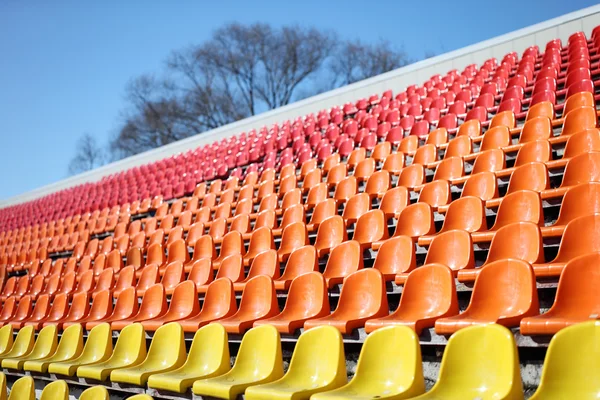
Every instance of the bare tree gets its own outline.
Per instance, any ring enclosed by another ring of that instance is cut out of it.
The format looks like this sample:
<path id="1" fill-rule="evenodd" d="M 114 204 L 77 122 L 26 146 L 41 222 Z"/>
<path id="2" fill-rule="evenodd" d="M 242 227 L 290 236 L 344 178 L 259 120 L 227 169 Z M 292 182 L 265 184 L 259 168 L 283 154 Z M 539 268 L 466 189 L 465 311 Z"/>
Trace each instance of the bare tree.
<path id="1" fill-rule="evenodd" d="M 76 153 L 70 162 L 68 168 L 71 175 L 96 168 L 104 164 L 105 160 L 105 156 L 104 152 L 95 139 L 91 134 L 86 133 L 78 139 L 76 149 Z"/>
<path id="2" fill-rule="evenodd" d="M 381 40 L 375 44 L 365 44 L 357 40 L 348 41 L 341 46 L 337 56 L 330 62 L 330 69 L 333 75 L 333 83 L 335 87 L 342 86 L 375 76 L 401 67 L 410 64 L 412 61 L 402 49 L 395 49 L 387 40 Z"/>
<path id="3" fill-rule="evenodd" d="M 376 75 L 407 64 L 410 60 L 402 50 L 394 49 L 386 40 L 375 44 L 363 44 L 358 41 L 349 41 L 339 45 L 336 35 L 331 32 L 295 26 L 276 28 L 266 24 L 244 25 L 234 23 L 218 28 L 206 42 L 173 52 L 168 58 L 163 76 L 143 75 L 131 81 L 126 88 L 126 98 L 130 106 L 122 115 L 121 127 L 110 143 L 111 156 L 116 159 L 146 151 L 265 111 L 283 106 L 301 98 Z"/>

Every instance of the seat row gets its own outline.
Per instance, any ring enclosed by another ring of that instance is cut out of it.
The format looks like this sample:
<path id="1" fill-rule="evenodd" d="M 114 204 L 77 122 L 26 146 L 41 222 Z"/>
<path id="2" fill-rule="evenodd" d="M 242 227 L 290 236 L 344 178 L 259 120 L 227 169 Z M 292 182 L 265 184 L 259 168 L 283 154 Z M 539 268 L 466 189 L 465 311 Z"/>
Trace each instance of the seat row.
<path id="1" fill-rule="evenodd" d="M 323 274 L 317 273 L 314 261 L 301 265 L 295 263 L 296 271 L 287 270 L 281 278 L 272 271 L 261 271 L 253 267 L 245 280 L 232 283 L 227 272 L 236 256 L 228 256 L 215 279 L 201 285 L 191 279 L 173 284 L 172 295 L 168 303 L 166 284 L 151 284 L 145 289 L 139 307 L 135 287 L 129 287 L 118 292 L 115 306 L 109 289 L 91 295 L 87 292 L 75 293 L 70 306 L 67 294 L 58 294 L 52 302 L 47 295 L 40 296 L 34 306 L 30 296 L 25 296 L 17 304 L 12 297 L 6 301 L 0 314 L 0 324 L 17 328 L 30 326 L 34 329 L 51 326 L 64 329 L 78 323 L 90 329 L 108 321 L 113 329 L 119 330 L 134 322 L 141 322 L 145 329 L 154 331 L 166 323 L 178 321 L 188 333 L 217 320 L 231 333 L 241 334 L 253 326 L 268 324 L 275 326 L 281 333 L 295 334 L 298 329 L 324 325 L 336 326 L 343 334 L 352 334 L 354 330 L 363 327 L 368 333 L 382 326 L 402 324 L 409 326 L 417 332 L 434 327 L 437 334 L 449 334 L 465 326 L 493 322 L 512 327 L 520 327 L 522 335 L 551 335 L 564 327 L 596 315 L 600 306 L 593 294 L 599 278 L 592 267 L 600 260 L 599 249 L 592 253 L 581 254 L 568 261 L 561 274 L 554 306 L 540 317 L 534 270 L 527 262 L 511 258 L 491 260 L 478 270 L 469 306 L 463 313 L 459 313 L 454 271 L 429 255 L 424 265 L 396 277 L 403 285 L 401 301 L 397 309 L 390 314 L 385 284 L 386 278 L 380 271 L 382 261 L 369 268 L 362 269 L 362 258 L 357 254 L 357 266 L 342 264 L 326 268 Z M 330 312 L 328 288 L 343 282 L 337 308 Z M 286 303 L 281 312 L 278 305 L 276 289 L 287 290 Z M 344 253 L 352 253 L 352 248 L 342 244 L 336 248 L 332 258 Z M 310 258 L 311 248 L 307 246 L 294 254 L 299 258 Z M 239 309 L 236 300 L 236 290 L 242 291 Z M 201 305 L 198 299 L 198 291 L 205 293 Z M 462 231 L 450 231 L 450 235 L 462 236 Z"/>
<path id="2" fill-rule="evenodd" d="M 524 399 L 515 338 L 508 329 L 496 324 L 481 325 L 462 329 L 450 338 L 443 355 L 439 376 L 433 388 L 426 393 L 419 341 L 414 331 L 402 326 L 387 327 L 371 333 L 363 344 L 354 375 L 348 383 L 342 337 L 336 329 L 324 326 L 308 330 L 301 335 L 296 345 L 288 369 L 284 372 L 280 336 L 276 329 L 268 325 L 252 328 L 243 338 L 232 368 L 230 363 L 227 333 L 220 324 L 210 324 L 197 331 L 187 354 L 182 328 L 176 323 L 169 323 L 156 332 L 146 352 L 144 328 L 139 324 L 128 325 L 120 334 L 113 349 L 109 325 L 102 324 L 92 330 L 83 345 L 80 325 L 73 326 L 58 340 L 56 330 L 50 327 L 42 330 L 35 341 L 28 329 L 20 330 L 12 345 L 12 336 L 2 335 L 0 346 L 18 348 L 0 354 L 2 367 L 6 370 L 46 371 L 61 376 L 73 376 L 103 382 L 117 382 L 180 393 L 192 390 L 194 394 L 233 400 L 243 393 L 247 399 L 327 399 L 390 398 L 399 396 L 403 398 L 434 399 L 495 398 Z M 540 385 L 532 398 L 591 398 L 600 392 L 596 379 L 598 351 L 594 344 L 600 334 L 600 326 L 595 320 L 566 328 L 552 338 L 544 364 Z M 33 399 L 33 378 L 25 377 L 14 383 L 10 399 Z M 68 390 L 63 380 L 46 386 L 42 398 L 64 398 Z M 106 399 L 106 390 L 100 386 L 85 391 L 80 399 Z M 132 397 L 140 400 L 152 397 Z"/>

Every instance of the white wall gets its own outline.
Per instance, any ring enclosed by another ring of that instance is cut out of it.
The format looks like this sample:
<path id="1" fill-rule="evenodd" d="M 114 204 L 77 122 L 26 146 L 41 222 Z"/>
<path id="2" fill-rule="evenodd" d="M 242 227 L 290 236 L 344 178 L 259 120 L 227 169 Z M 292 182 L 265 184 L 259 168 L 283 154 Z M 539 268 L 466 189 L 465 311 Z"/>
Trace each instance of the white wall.
<path id="1" fill-rule="evenodd" d="M 462 70 L 465 66 L 472 63 L 481 64 L 492 56 L 500 60 L 508 52 L 515 51 L 520 54 L 529 46 L 538 45 L 542 51 L 548 40 L 559 37 L 564 43 L 573 32 L 583 31 L 589 36 L 593 28 L 600 24 L 600 4 L 510 33 L 447 53 L 362 81 L 337 89 L 249 118 L 140 154 L 98 168 L 5 200 L 0 200 L 0 208 L 38 198 L 56 191 L 83 183 L 96 181 L 107 175 L 160 159 L 249 130 L 291 119 L 334 106 L 339 105 L 391 89 L 396 93 L 403 90 L 411 84 L 421 84 L 435 74 L 443 74 L 452 69 Z"/>

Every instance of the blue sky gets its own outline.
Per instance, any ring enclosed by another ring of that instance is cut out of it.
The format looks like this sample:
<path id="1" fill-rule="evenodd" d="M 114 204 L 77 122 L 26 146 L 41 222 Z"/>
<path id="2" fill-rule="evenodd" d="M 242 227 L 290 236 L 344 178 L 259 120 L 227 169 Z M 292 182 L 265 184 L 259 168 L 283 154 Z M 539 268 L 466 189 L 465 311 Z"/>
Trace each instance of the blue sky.
<path id="1" fill-rule="evenodd" d="M 6 198 L 66 178 L 69 161 L 75 150 L 75 143 L 82 133 L 89 132 L 104 144 L 118 128 L 120 111 L 124 108 L 124 86 L 130 78 L 143 73 L 159 73 L 169 52 L 207 39 L 213 30 L 227 22 L 310 25 L 338 32 L 341 38 L 358 38 L 367 43 L 383 38 L 405 49 L 411 58 L 422 58 L 426 50 L 440 54 L 595 4 L 593 0 L 545 0 L 542 7 L 535 1 L 504 0 L 500 2 L 394 1 L 363 2 L 343 1 L 174 1 L 110 0 L 99 2 L 34 0 L 30 1 L 5 0 L 0 3 L 0 159 L 0 198 Z"/>

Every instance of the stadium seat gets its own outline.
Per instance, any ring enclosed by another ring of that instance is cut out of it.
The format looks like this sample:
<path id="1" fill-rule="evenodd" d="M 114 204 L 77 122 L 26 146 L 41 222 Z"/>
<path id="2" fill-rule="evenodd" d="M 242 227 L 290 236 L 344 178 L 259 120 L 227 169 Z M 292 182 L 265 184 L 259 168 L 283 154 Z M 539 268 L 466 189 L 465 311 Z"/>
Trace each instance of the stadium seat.
<path id="1" fill-rule="evenodd" d="M 403 209 L 398 217 L 396 228 L 392 237 L 402 236 L 401 235 L 410 237 L 417 241 L 418 237 L 435 233 L 435 228 L 433 212 L 432 208 L 427 203 L 415 203 Z M 379 249 L 383 243 L 382 241 L 377 241 L 372 244 L 372 247 L 375 251 Z"/>
<path id="2" fill-rule="evenodd" d="M 48 366 L 48 372 L 68 376 L 74 376 L 77 370 L 80 366 L 92 364 L 106 360 L 111 356 L 113 349 L 111 329 L 109 323 L 104 323 L 97 326 L 90 331 L 83 347 L 81 354 L 77 357 L 68 360 L 51 362 Z"/>
<path id="3" fill-rule="evenodd" d="M 310 245 L 306 245 L 292 251 L 288 259 L 284 270 L 280 277 L 274 280 L 275 290 L 283 290 L 287 291 L 292 281 L 297 277 L 303 274 L 314 271 L 318 271 L 318 263 L 316 255 L 316 251 L 314 247 Z"/>
<path id="4" fill-rule="evenodd" d="M 35 337 L 35 333 L 33 327 L 27 326 L 18 331 L 16 337 L 15 337 L 11 347 L 6 347 L 6 349 L 0 356 L 0 361 L 7 359 L 21 357 L 29 354 L 32 350 L 34 345 Z"/>
<path id="5" fill-rule="evenodd" d="M 334 328 L 327 326 L 321 326 L 301 334 L 296 345 L 287 371 L 283 377 L 272 382 L 248 387 L 245 393 L 245 398 L 249 400 L 287 399 L 302 398 L 307 398 L 313 394 L 337 388 L 346 384 L 347 380 L 344 348 L 341 334 Z"/>
<path id="6" fill-rule="evenodd" d="M 343 220 L 341 216 L 333 216 L 328 218 L 327 218 L 320 223 L 314 245 L 317 252 L 317 257 L 320 258 L 331 251 L 334 247 L 347 240 L 347 231 Z"/>
<path id="7" fill-rule="evenodd" d="M 83 340 L 83 330 L 82 326 L 76 324 L 65 329 L 62 334 L 55 351 L 48 355 L 37 359 L 29 358 L 23 364 L 23 370 L 28 371 L 42 373 L 47 372 L 49 364 L 56 362 L 60 362 L 69 361 L 78 357 L 82 352 L 84 343 Z"/>
<path id="8" fill-rule="evenodd" d="M 279 312 L 275 289 L 271 278 L 263 275 L 258 275 L 249 280 L 245 286 L 242 295 L 239 308 L 233 315 L 225 318 L 219 319 L 219 323 L 223 325 L 228 333 L 243 334 L 247 329 L 251 328 L 253 323 L 257 320 L 272 317 L 278 314 Z"/>
<path id="9" fill-rule="evenodd" d="M 189 353 L 185 362 L 182 366 L 177 369 L 168 372 L 151 375 L 148 379 L 148 386 L 152 388 L 161 389 L 181 393 L 186 392 L 193 384 L 197 380 L 222 375 L 230 370 L 230 362 L 227 331 L 219 324 L 211 324 L 200 329 L 195 333 Z"/>
<path id="10" fill-rule="evenodd" d="M 338 329 L 344 334 L 350 334 L 355 329 L 364 326 L 365 321 L 371 318 L 382 317 L 388 314 L 388 305 L 385 287 L 385 280 L 378 270 L 370 268 L 357 271 L 351 274 L 345 279 L 341 292 L 337 308 L 329 315 L 320 318 L 307 320 L 304 325 L 305 330 L 324 325 L 332 326 Z"/>
<path id="11" fill-rule="evenodd" d="M 544 260 L 543 245 L 540 229 L 537 225 L 530 222 L 517 222 L 505 226 L 501 228 L 495 233 L 490 246 L 486 260 L 480 268 L 465 268 L 457 272 L 459 282 L 473 282 L 483 268 L 492 262 L 501 260 L 512 259 L 522 260 L 530 264 L 538 263 Z"/>
<path id="12" fill-rule="evenodd" d="M 183 329 L 177 322 L 172 322 L 158 328 L 153 337 L 145 359 L 139 364 L 124 368 L 114 369 L 110 374 L 110 380 L 113 382 L 121 382 L 141 386 L 145 386 L 149 377 L 154 374 L 162 373 L 171 371 L 180 367 L 184 364 L 186 356 L 186 352 Z"/>
<path id="13" fill-rule="evenodd" d="M 275 381 L 284 375 L 281 345 L 279 334 L 275 328 L 269 325 L 265 325 L 251 329 L 244 335 L 234 364 L 231 370 L 220 376 L 194 381 L 192 390 L 194 394 L 204 396 L 211 396 L 223 399 L 234 400 L 240 395 L 244 393 L 248 387 Z"/>
<path id="14" fill-rule="evenodd" d="M 111 314 L 103 318 L 86 322 L 85 327 L 89 330 L 103 322 L 110 322 L 122 320 L 130 318 L 138 312 L 138 300 L 134 287 L 128 287 L 120 292 L 117 298 Z"/>
<path id="15" fill-rule="evenodd" d="M 379 249 L 372 267 L 380 271 L 386 281 L 394 280 L 397 274 L 408 273 L 416 268 L 416 262 L 415 247 L 412 238 L 405 236 L 397 236 L 384 241 Z"/>
<path id="16" fill-rule="evenodd" d="M 274 326 L 281 333 L 292 334 L 303 326 L 308 319 L 324 317 L 330 314 L 326 282 L 321 274 L 313 271 L 300 275 L 293 279 L 288 292 L 286 303 L 282 312 L 275 316 L 254 322 L 254 327 L 266 324 Z"/>
<path id="17" fill-rule="evenodd" d="M 110 400 L 109 394 L 107 389 L 103 386 L 94 386 L 85 390 L 81 393 L 80 400 Z"/>
<path id="18" fill-rule="evenodd" d="M 12 387 L 9 395 L 7 400 L 35 400 L 35 388 L 34 379 L 29 376 L 25 376 L 15 381 Z"/>
<path id="19" fill-rule="evenodd" d="M 533 265 L 536 276 L 541 277 L 556 277 L 560 275 L 567 262 L 581 255 L 600 251 L 597 231 L 600 227 L 600 214 L 593 214 L 576 218 L 567 224 L 562 237 L 558 253 L 554 259 L 548 263 L 540 263 Z"/>
<path id="20" fill-rule="evenodd" d="M 146 291 L 139 306 L 137 313 L 126 319 L 114 320 L 110 322 L 111 329 L 116 330 L 120 330 L 131 323 L 136 322 L 140 322 L 161 316 L 166 313 L 168 309 L 164 287 L 160 284 L 155 284 Z"/>
<path id="21" fill-rule="evenodd" d="M 587 378 L 594 375 L 598 368 L 597 360 L 598 360 L 597 347 L 594 345 L 597 341 L 600 325 L 598 321 L 589 321 L 564 328 L 553 337 L 548 348 L 544 362 L 540 383 L 535 393 L 530 399 L 535 400 L 569 398 L 596 398 L 600 392 L 600 386 L 597 380 Z M 566 364 L 570 367 L 565 368 Z"/>
<path id="22" fill-rule="evenodd" d="M 369 333 L 383 327 L 394 325 L 402 325 L 407 326 L 416 331 L 419 336 L 423 329 L 433 327 L 437 319 L 458 314 L 458 300 L 452 272 L 447 266 L 437 263 L 430 263 L 416 269 L 408 274 L 398 308 L 393 313 L 382 318 L 366 320 L 365 331 Z"/>
<path id="23" fill-rule="evenodd" d="M 437 399 L 495 398 L 514 399 L 523 399 L 522 386 L 519 367 L 519 360 L 514 337 L 508 329 L 495 324 L 468 327 L 454 334 L 449 340 L 443 355 L 438 379 L 432 389 L 423 395 L 413 398 L 418 400 Z M 480 372 L 475 375 L 473 371 Z"/>
<path id="24" fill-rule="evenodd" d="M 445 335 L 453 333 L 460 329 L 471 325 L 496 323 L 511 327 L 518 326 L 522 318 L 539 314 L 539 307 L 535 277 L 532 267 L 525 261 L 513 259 L 505 259 L 488 264 L 482 268 L 480 273 L 477 277 L 469 305 L 465 311 L 459 315 L 438 319 L 435 323 L 436 333 Z"/>
<path id="25" fill-rule="evenodd" d="M 203 326 L 213 321 L 232 316 L 237 312 L 236 300 L 232 282 L 227 278 L 219 278 L 208 285 L 201 310 L 198 314 L 189 318 L 179 321 L 185 332 L 194 332 Z"/>
<path id="26" fill-rule="evenodd" d="M 192 317 L 199 313 L 200 307 L 195 284 L 191 281 L 187 280 L 178 284 L 172 294 L 168 309 L 165 314 L 149 319 L 144 320 L 142 324 L 145 329 L 149 331 L 155 331 L 161 326 L 167 323 Z"/>
<path id="27" fill-rule="evenodd" d="M 359 399 L 366 398 L 384 398 L 394 396 L 409 398 L 422 394 L 425 390 L 425 385 L 421 363 L 421 352 L 418 338 L 414 331 L 402 326 L 393 326 L 379 329 L 367 336 L 360 353 L 353 378 L 345 385 L 340 388 L 311 396 L 313 400 Z"/>
<path id="28" fill-rule="evenodd" d="M 49 356 L 55 353 L 58 341 L 57 330 L 56 326 L 49 326 L 42 329 L 39 333 L 31 350 L 31 351 L 12 357 L 2 359 L 2 367 L 5 368 L 18 370 L 23 368 L 23 364 L 27 361 L 41 359 Z"/>
<path id="29" fill-rule="evenodd" d="M 77 376 L 81 378 L 87 378 L 102 381 L 106 381 L 113 370 L 137 365 L 145 359 L 146 355 L 146 341 L 144 327 L 138 323 L 134 323 L 123 328 L 118 337 L 113 352 L 107 360 L 87 365 L 83 365 L 77 368 Z"/>
<path id="30" fill-rule="evenodd" d="M 323 275 L 327 283 L 328 288 L 331 288 L 336 285 L 342 283 L 347 276 L 356 271 L 363 268 L 363 258 L 361 249 L 359 243 L 353 240 L 349 241 L 346 241 L 333 248 L 327 262 Z"/>
<path id="31" fill-rule="evenodd" d="M 59 380 L 53 382 L 46 385 L 42 391 L 41 395 L 40 400 L 69 400 L 69 388 L 67 384 L 64 380 Z"/>

